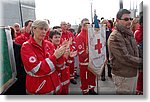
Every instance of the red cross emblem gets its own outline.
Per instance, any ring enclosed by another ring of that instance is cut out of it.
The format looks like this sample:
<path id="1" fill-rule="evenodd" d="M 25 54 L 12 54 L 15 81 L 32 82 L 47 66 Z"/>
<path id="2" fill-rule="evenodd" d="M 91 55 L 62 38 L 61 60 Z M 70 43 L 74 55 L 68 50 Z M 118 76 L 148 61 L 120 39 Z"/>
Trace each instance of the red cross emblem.
<path id="1" fill-rule="evenodd" d="M 97 39 L 97 44 L 95 46 L 95 50 L 98 50 L 98 54 L 102 53 L 101 52 L 102 44 L 100 43 L 100 39 Z"/>
<path id="2" fill-rule="evenodd" d="M 33 63 L 36 62 L 36 58 L 33 56 L 32 55 L 29 59 L 29 62 Z"/>

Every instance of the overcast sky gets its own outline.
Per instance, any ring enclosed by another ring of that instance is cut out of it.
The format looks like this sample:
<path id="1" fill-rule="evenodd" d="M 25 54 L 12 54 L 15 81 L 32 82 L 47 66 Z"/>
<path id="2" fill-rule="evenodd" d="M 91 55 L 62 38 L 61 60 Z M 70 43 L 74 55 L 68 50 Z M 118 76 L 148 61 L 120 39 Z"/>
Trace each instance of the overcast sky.
<path id="1" fill-rule="evenodd" d="M 98 16 L 98 18 L 105 17 L 103 18 L 110 19 L 115 18 L 116 14 L 119 9 L 119 0 L 35 0 L 36 6 L 36 18 L 39 19 L 49 19 L 51 23 L 51 26 L 58 25 L 59 25 L 61 21 L 64 21 L 69 22 L 73 25 L 75 24 L 79 24 L 82 19 L 86 17 L 87 18 L 91 21 L 91 1 L 93 5 L 93 13 L 95 8 Z M 143 0 L 124 0 L 124 8 L 129 9 L 130 9 L 130 1 L 131 3 L 131 8 L 133 8 L 133 4 L 139 6 L 138 4 Z M 135 5 L 134 8 L 136 7 Z"/>

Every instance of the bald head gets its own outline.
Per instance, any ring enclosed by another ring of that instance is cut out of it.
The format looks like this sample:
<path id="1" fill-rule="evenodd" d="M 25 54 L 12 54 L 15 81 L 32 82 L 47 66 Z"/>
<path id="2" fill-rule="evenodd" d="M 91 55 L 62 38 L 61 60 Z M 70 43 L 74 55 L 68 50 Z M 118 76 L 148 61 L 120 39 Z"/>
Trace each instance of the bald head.
<path id="1" fill-rule="evenodd" d="M 18 23 L 14 23 L 13 27 L 14 26 L 15 27 L 16 26 L 20 27 L 20 24 Z"/>
<path id="2" fill-rule="evenodd" d="M 67 23 L 64 21 L 62 21 L 60 25 L 62 29 L 63 30 L 67 30 Z"/>
<path id="3" fill-rule="evenodd" d="M 13 27 L 17 34 L 18 33 L 20 32 L 20 24 L 18 23 L 14 23 Z"/>

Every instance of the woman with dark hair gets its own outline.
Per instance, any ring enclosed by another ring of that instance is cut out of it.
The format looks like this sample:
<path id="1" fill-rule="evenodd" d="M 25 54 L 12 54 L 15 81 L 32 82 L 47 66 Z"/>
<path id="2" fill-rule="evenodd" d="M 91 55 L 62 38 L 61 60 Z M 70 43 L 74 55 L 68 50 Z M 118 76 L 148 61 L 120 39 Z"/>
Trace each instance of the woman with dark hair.
<path id="1" fill-rule="evenodd" d="M 69 93 L 70 78 L 70 75 L 69 66 L 65 66 L 67 65 L 65 64 L 68 56 L 69 56 L 69 48 L 68 51 L 65 52 L 61 58 L 60 60 L 59 58 L 59 63 L 56 64 L 56 68 L 58 72 L 58 76 L 59 75 L 62 86 L 62 90 L 61 95 L 68 95 Z M 58 47 L 61 46 L 61 33 L 57 30 L 59 29 L 54 29 L 56 30 L 51 30 L 49 36 L 50 40 L 54 45 L 56 49 Z"/>
<path id="2" fill-rule="evenodd" d="M 81 30 L 82 27 L 80 23 L 77 30 L 77 34 L 78 34 L 82 31 Z"/>

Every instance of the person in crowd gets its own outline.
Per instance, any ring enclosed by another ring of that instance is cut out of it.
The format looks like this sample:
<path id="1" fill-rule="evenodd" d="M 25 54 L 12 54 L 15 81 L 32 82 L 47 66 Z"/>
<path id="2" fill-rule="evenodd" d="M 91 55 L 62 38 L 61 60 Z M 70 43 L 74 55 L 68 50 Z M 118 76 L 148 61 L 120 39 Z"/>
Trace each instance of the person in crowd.
<path id="1" fill-rule="evenodd" d="M 14 40 L 15 39 L 17 35 L 16 36 L 16 31 L 14 27 L 10 26 L 11 35 L 13 42 Z"/>
<path id="2" fill-rule="evenodd" d="M 67 25 L 67 29 L 68 31 L 71 27 L 71 25 L 68 21 Z"/>
<path id="3" fill-rule="evenodd" d="M 75 43 L 74 38 L 74 34 L 72 34 L 69 30 L 68 32 L 68 28 L 67 25 L 65 21 L 62 21 L 60 25 L 62 29 L 62 36 L 61 37 L 62 41 L 65 40 L 67 40 L 72 39 L 70 43 L 71 43 L 69 47 L 70 47 L 70 51 L 73 52 L 71 51 L 76 51 Z M 66 64 L 67 65 L 70 67 L 70 82 L 73 84 L 77 84 L 77 81 L 75 80 L 74 65 L 74 58 L 72 57 L 68 57 Z"/>
<path id="4" fill-rule="evenodd" d="M 140 16 L 139 23 L 140 25 L 137 29 L 134 34 L 136 41 L 138 45 L 139 50 L 139 54 L 140 58 L 144 59 L 143 58 L 143 16 L 144 15 Z M 143 67 L 142 65 L 140 69 L 139 67 L 138 78 L 136 90 L 136 94 L 139 95 L 143 95 Z"/>
<path id="5" fill-rule="evenodd" d="M 140 25 L 139 22 L 139 18 L 137 17 L 138 18 L 134 18 L 131 23 L 131 29 L 133 33 L 134 34 L 137 29 L 138 29 Z"/>
<path id="6" fill-rule="evenodd" d="M 92 94 L 90 95 L 94 95 L 98 94 L 94 91 L 96 84 L 96 75 L 93 74 L 88 68 L 89 57 L 88 44 L 88 28 L 89 20 L 86 18 L 84 18 L 81 22 L 81 27 L 82 25 L 81 32 L 77 35 L 76 39 L 76 43 L 78 54 L 79 59 L 80 75 L 81 84 L 81 88 L 83 95 Z"/>
<path id="7" fill-rule="evenodd" d="M 105 17 L 101 17 L 100 21 L 101 19 L 101 22 L 104 18 Z"/>
<path id="8" fill-rule="evenodd" d="M 108 73 L 108 77 L 112 78 L 111 69 L 112 71 L 112 69 L 110 65 L 109 55 L 108 44 L 108 39 L 110 35 L 111 34 L 114 27 L 113 24 L 112 20 L 108 20 L 107 24 L 106 37 L 106 51 L 107 63 Z"/>
<path id="9" fill-rule="evenodd" d="M 76 33 L 74 29 L 72 28 L 70 28 L 67 30 L 74 34 L 75 37 Z"/>
<path id="10" fill-rule="evenodd" d="M 112 31 L 113 26 L 113 22 L 111 20 L 107 20 L 103 19 L 101 23 L 102 24 L 106 26 L 106 51 L 107 63 L 108 73 L 108 77 L 112 78 L 111 71 L 111 69 L 109 57 L 108 45 L 107 42 L 110 35 Z M 104 81 L 106 80 L 105 75 L 105 68 L 104 68 L 101 76 L 101 80 Z"/>
<path id="11" fill-rule="evenodd" d="M 60 26 L 55 26 L 54 25 L 53 30 L 57 30 L 61 35 L 62 37 L 62 30 Z"/>
<path id="12" fill-rule="evenodd" d="M 21 34 L 24 34 L 25 32 L 25 27 L 22 27 L 21 30 Z"/>
<path id="13" fill-rule="evenodd" d="M 13 28 L 14 28 L 16 33 L 16 37 L 20 36 L 21 35 L 21 31 L 20 24 L 19 23 L 15 23 L 13 26 Z"/>
<path id="14" fill-rule="evenodd" d="M 68 52 L 67 50 L 61 59 L 59 59 L 59 63 L 56 64 L 56 68 L 58 72 L 58 76 L 59 75 L 61 81 L 62 87 L 61 95 L 68 95 L 69 91 L 70 78 L 70 74 L 69 67 L 65 65 L 66 61 L 66 56 L 67 58 L 69 54 L 69 50 Z M 57 31 L 55 27 L 54 30 L 51 30 L 49 35 L 50 41 L 54 44 L 55 48 L 55 49 L 60 46 L 61 46 L 61 34 L 58 30 Z"/>
<path id="15" fill-rule="evenodd" d="M 143 18 L 141 16 L 139 20 L 139 25 L 137 29 L 134 33 L 134 36 L 136 40 L 137 44 L 143 43 Z"/>
<path id="16" fill-rule="evenodd" d="M 16 78 L 17 78 L 16 82 L 3 94 L 8 95 L 25 95 L 26 93 L 25 83 L 26 79 L 26 73 L 22 64 L 21 56 L 20 54 L 21 46 L 20 44 L 16 44 L 14 41 L 14 40 L 16 36 L 15 29 L 12 27 L 10 27 L 11 31 L 11 35 L 13 42 L 13 47 L 15 60 L 16 66 L 17 75 Z"/>
<path id="17" fill-rule="evenodd" d="M 67 30 L 71 32 L 71 33 L 75 35 L 76 33 L 74 29 L 72 28 L 70 23 L 68 21 L 67 26 Z"/>
<path id="18" fill-rule="evenodd" d="M 44 40 L 48 40 L 50 31 L 50 20 L 46 19 L 43 19 L 48 23 L 49 27 L 48 30 L 44 39 Z"/>
<path id="19" fill-rule="evenodd" d="M 126 9 L 120 9 L 117 14 L 116 16 L 116 20 L 117 24 L 116 23 L 115 29 L 110 35 L 108 41 L 109 57 L 112 69 L 112 77 L 116 87 L 116 94 L 125 94 L 123 95 L 135 94 L 136 90 L 137 75 L 137 71 L 138 69 L 142 64 L 142 60 L 143 59 L 139 58 L 139 52 L 136 41 L 130 28 L 131 22 L 131 20 L 130 11 Z"/>
<path id="20" fill-rule="evenodd" d="M 30 37 L 31 33 L 31 26 L 33 21 L 31 20 L 29 20 L 25 22 L 25 28 L 24 26 L 25 32 L 19 36 L 15 38 L 15 42 L 22 45 L 23 43 L 27 41 Z"/>
<path id="21" fill-rule="evenodd" d="M 100 23 L 101 24 L 105 25 L 106 27 L 107 25 L 108 20 L 104 19 L 102 19 Z"/>
<path id="22" fill-rule="evenodd" d="M 68 28 L 67 25 L 65 21 L 62 21 L 60 25 L 60 26 L 62 30 L 62 39 L 65 40 L 63 39 L 69 40 L 67 39 L 72 38 L 74 41 L 74 37 L 73 32 L 72 34 L 69 30 L 68 32 Z M 72 43 L 74 43 L 73 41 Z"/>
<path id="23" fill-rule="evenodd" d="M 24 43 L 23 44 L 21 50 L 21 56 L 23 63 L 25 69 L 27 74 L 26 77 L 26 90 L 27 94 L 60 94 L 62 89 L 62 87 L 60 79 L 56 68 L 56 64 L 59 63 L 59 58 L 61 59 L 62 56 L 65 52 L 67 48 L 68 42 L 64 42 L 62 46 L 56 49 L 52 43 L 46 40 L 44 40 L 44 38 L 49 27 L 48 26 L 47 22 L 44 20 L 35 20 L 32 24 L 31 28 L 32 34 L 32 35 L 28 41 Z"/>
<path id="24" fill-rule="evenodd" d="M 107 28 L 111 30 L 111 32 L 114 27 L 113 22 L 112 20 L 108 20 L 107 24 Z"/>
<path id="25" fill-rule="evenodd" d="M 77 30 L 77 34 L 75 35 L 78 35 L 81 31 L 81 29 L 82 27 L 80 23 Z"/>
<path id="26" fill-rule="evenodd" d="M 79 76 L 77 72 L 78 66 L 78 56 L 74 56 L 74 77 L 76 80 Z M 74 29 L 70 27 L 68 30 L 69 31 L 74 34 L 74 40 L 76 37 L 76 33 L 75 29 Z"/>

